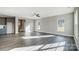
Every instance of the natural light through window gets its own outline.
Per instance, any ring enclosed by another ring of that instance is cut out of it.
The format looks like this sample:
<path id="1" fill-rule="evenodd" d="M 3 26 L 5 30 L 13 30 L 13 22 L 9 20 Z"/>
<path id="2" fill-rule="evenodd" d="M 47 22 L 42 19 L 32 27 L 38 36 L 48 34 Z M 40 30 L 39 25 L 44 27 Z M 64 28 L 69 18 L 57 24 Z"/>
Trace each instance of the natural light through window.
<path id="1" fill-rule="evenodd" d="M 60 32 L 64 32 L 64 19 L 62 18 L 60 19 L 58 19 L 57 24 L 57 31 Z"/>
<path id="2" fill-rule="evenodd" d="M 25 31 L 27 32 L 31 32 L 30 27 L 30 25 L 27 26 Z"/>

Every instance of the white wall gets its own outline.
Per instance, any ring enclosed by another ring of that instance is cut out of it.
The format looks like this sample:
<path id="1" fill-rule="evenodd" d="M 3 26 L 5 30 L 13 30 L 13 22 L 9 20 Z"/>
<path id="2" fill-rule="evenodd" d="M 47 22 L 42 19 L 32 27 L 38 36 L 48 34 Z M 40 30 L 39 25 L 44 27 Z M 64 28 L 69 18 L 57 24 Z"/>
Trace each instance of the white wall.
<path id="1" fill-rule="evenodd" d="M 73 22 L 74 18 L 73 20 L 74 16 L 73 18 L 73 13 L 68 13 L 70 14 L 66 14 L 57 16 L 48 17 L 40 20 L 40 25 L 41 29 L 40 27 L 40 32 L 43 32 L 55 34 L 68 35 L 66 36 L 70 35 L 73 35 L 74 29 L 73 24 L 74 26 Z M 65 18 L 64 19 L 65 24 L 64 22 L 65 25 L 63 26 L 65 27 L 65 31 L 63 32 L 62 33 L 57 31 L 57 20 L 61 17 Z"/>
<path id="2" fill-rule="evenodd" d="M 74 40 L 75 38 L 76 45 L 79 51 L 79 8 L 75 8 L 74 15 Z"/>

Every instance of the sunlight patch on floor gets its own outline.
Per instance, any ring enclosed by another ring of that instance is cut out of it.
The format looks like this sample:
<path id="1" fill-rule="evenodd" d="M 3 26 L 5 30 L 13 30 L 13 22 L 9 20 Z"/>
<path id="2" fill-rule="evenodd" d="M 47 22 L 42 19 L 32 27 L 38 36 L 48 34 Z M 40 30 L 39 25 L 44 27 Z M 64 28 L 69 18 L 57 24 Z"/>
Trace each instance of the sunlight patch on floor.
<path id="1" fill-rule="evenodd" d="M 45 51 L 63 51 L 64 47 L 63 45 L 65 45 L 65 42 L 59 42 L 57 43 L 47 44 L 44 46 L 43 44 L 41 45 L 32 46 L 26 47 L 15 48 L 9 51 L 35 51 L 39 50 L 39 48 L 42 52 L 42 50 Z M 41 48 L 42 49 L 40 49 L 40 48 Z"/>
<path id="2" fill-rule="evenodd" d="M 64 50 L 64 46 L 60 46 L 62 47 L 59 47 L 55 50 L 59 51 L 63 51 Z"/>
<path id="3" fill-rule="evenodd" d="M 42 49 L 53 48 L 59 47 L 65 45 L 65 44 L 64 40 L 63 42 L 59 42 L 50 44 L 45 45 Z"/>
<path id="4" fill-rule="evenodd" d="M 43 50 L 44 51 L 56 51 L 56 48 L 51 49 Z"/>
<path id="5" fill-rule="evenodd" d="M 42 46 L 44 45 L 36 45 L 38 46 L 33 46 L 25 47 L 15 48 L 9 51 L 34 51 L 38 49 Z"/>
<path id="6" fill-rule="evenodd" d="M 44 38 L 49 37 L 53 37 L 55 35 L 43 35 L 39 36 L 24 36 L 20 38 L 24 39 L 28 39 L 39 38 Z"/>

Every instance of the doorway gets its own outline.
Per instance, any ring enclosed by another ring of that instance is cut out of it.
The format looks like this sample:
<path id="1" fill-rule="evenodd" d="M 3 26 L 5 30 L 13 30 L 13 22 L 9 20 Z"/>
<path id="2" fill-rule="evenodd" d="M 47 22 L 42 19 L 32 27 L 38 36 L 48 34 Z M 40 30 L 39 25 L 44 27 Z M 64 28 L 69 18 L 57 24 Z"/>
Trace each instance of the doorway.
<path id="1" fill-rule="evenodd" d="M 19 19 L 18 24 L 18 31 L 20 32 L 24 32 L 25 30 L 25 20 L 21 19 Z"/>

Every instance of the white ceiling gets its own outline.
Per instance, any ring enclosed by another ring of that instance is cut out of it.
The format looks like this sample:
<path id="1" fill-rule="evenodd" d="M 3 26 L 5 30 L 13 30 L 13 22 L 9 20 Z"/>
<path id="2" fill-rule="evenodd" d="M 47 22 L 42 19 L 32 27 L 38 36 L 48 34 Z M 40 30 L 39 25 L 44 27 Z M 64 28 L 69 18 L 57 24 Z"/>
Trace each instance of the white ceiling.
<path id="1" fill-rule="evenodd" d="M 40 13 L 41 18 L 42 17 L 46 17 L 58 15 L 64 14 L 71 13 L 74 11 L 74 8 L 70 7 L 0 7 L 0 14 L 11 16 L 24 17 L 25 18 L 32 17 L 33 16 L 33 12 L 37 12 Z"/>

